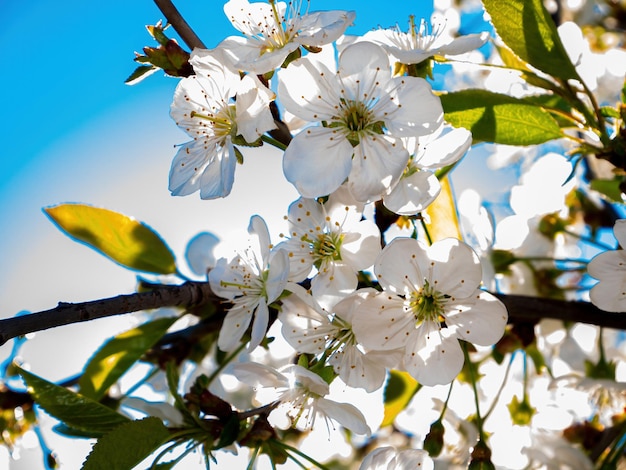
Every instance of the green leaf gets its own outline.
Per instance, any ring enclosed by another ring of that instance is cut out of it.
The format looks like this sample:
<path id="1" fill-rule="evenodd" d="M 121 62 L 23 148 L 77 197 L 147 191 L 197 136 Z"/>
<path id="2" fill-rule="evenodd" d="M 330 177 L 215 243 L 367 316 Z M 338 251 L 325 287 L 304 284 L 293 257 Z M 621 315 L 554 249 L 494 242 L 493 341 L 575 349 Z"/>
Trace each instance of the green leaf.
<path id="1" fill-rule="evenodd" d="M 149 322 L 119 335 L 111 339 L 100 348 L 90 360 L 79 380 L 80 393 L 95 400 L 100 400 L 114 383 L 161 338 L 172 324 L 176 321 L 178 317 L 168 317 Z"/>
<path id="2" fill-rule="evenodd" d="M 597 191 L 608 198 L 610 201 L 622 204 L 624 201 L 622 197 L 622 190 L 619 188 L 623 181 L 623 177 L 617 177 L 611 180 L 607 179 L 595 179 L 591 181 L 590 185 L 591 189 Z"/>
<path id="3" fill-rule="evenodd" d="M 124 83 L 129 85 L 133 85 L 138 83 L 152 74 L 158 70 L 158 68 L 152 65 L 141 65 L 136 68 L 129 76 Z"/>
<path id="4" fill-rule="evenodd" d="M 176 272 L 175 260 L 172 251 L 152 229 L 135 219 L 113 211 L 81 204 L 63 204 L 43 209 L 56 225 L 72 238 L 84 243 L 118 263 L 130 269 L 158 274 L 171 274 Z"/>
<path id="5" fill-rule="evenodd" d="M 169 431 L 158 418 L 149 417 L 139 420 L 131 421 L 116 428 L 98 440 L 82 466 L 82 470 L 98 470 L 102 469 L 113 470 L 130 470 L 168 441 L 169 437 Z"/>
<path id="6" fill-rule="evenodd" d="M 558 124 L 550 114 L 540 107 L 528 101 L 484 90 L 470 89 L 457 92 L 446 93 L 440 96 L 445 113 L 445 120 L 455 127 L 463 127 L 472 131 L 474 142 L 489 142 L 512 145 L 531 145 L 543 143 L 563 136 Z"/>
<path id="7" fill-rule="evenodd" d="M 33 397 L 37 404 L 49 414 L 61 421 L 69 428 L 81 432 L 92 437 L 99 437 L 111 431 L 120 425 L 130 422 L 128 418 L 93 400 L 70 390 L 52 383 L 20 368 L 19 372 L 28 386 L 28 391 Z"/>
<path id="8" fill-rule="evenodd" d="M 544 7 L 542 0 L 483 0 L 484 7 L 491 17 L 492 22 L 498 34 L 508 46 L 522 59 L 536 68 L 554 77 L 562 79 L 580 79 L 559 37 L 555 26 L 549 14 Z"/>
<path id="9" fill-rule="evenodd" d="M 406 408 L 410 401 L 422 386 L 406 372 L 394 370 L 391 370 L 385 387 L 384 396 L 384 417 L 380 427 L 384 427 L 392 424 L 399 413 Z"/>

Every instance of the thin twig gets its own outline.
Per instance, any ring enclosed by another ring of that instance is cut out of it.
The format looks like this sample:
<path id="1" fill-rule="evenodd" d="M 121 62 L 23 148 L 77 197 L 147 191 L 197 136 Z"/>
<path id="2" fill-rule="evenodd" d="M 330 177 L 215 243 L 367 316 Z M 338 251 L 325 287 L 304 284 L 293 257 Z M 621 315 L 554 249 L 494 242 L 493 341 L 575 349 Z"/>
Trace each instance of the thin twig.
<path id="1" fill-rule="evenodd" d="M 206 47 L 202 41 L 191 28 L 184 18 L 170 0 L 154 0 L 156 5 L 166 18 L 167 22 L 171 25 L 188 47 L 192 50 L 195 48 L 201 48 L 206 49 Z"/>
<path id="2" fill-rule="evenodd" d="M 0 345 L 15 337 L 42 330 L 122 314 L 163 307 L 179 307 L 188 308 L 208 302 L 218 303 L 223 301 L 212 292 L 208 283 L 202 282 L 188 282 L 181 285 L 160 285 L 149 291 L 80 303 L 71 303 L 61 302 L 53 309 L 6 319 L 0 320 Z"/>

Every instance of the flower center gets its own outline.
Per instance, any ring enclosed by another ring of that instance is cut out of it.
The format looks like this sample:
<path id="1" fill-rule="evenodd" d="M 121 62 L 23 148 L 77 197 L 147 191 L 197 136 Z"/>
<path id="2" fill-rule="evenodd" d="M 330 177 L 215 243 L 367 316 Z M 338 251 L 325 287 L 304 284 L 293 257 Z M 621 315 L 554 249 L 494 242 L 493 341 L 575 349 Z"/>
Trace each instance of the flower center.
<path id="1" fill-rule="evenodd" d="M 359 144 L 361 136 L 365 133 L 383 134 L 383 122 L 375 120 L 374 114 L 368 106 L 364 102 L 355 100 L 349 100 L 341 98 L 341 110 L 339 115 L 335 117 L 329 127 L 339 127 L 345 130 L 347 139 L 354 147 Z"/>
<path id="2" fill-rule="evenodd" d="M 417 291 L 412 292 L 409 299 L 409 309 L 413 314 L 417 325 L 427 321 L 440 323 L 445 319 L 444 312 L 445 303 L 451 297 L 434 289 L 426 279 L 424 286 Z"/>
<path id="3" fill-rule="evenodd" d="M 264 44 L 261 50 L 261 55 L 283 48 L 286 45 L 297 35 L 300 21 L 299 6 L 294 6 L 291 1 L 288 6 L 289 10 L 286 15 L 281 15 L 276 5 L 275 0 L 269 0 L 272 11 L 272 20 L 268 20 L 263 33 L 264 37 Z"/>
<path id="4" fill-rule="evenodd" d="M 317 235 L 317 239 L 310 242 L 315 267 L 319 269 L 322 264 L 326 261 L 341 261 L 341 255 L 340 251 L 343 239 L 343 234 L 339 233 L 331 232 L 329 233 L 321 233 Z"/>
<path id="5" fill-rule="evenodd" d="M 208 121 L 209 121 L 213 130 L 214 136 L 220 139 L 223 139 L 230 135 L 234 138 L 237 134 L 236 115 L 236 108 L 234 104 L 230 104 L 222 107 L 216 114 L 203 114 L 192 111 L 190 116 Z"/>

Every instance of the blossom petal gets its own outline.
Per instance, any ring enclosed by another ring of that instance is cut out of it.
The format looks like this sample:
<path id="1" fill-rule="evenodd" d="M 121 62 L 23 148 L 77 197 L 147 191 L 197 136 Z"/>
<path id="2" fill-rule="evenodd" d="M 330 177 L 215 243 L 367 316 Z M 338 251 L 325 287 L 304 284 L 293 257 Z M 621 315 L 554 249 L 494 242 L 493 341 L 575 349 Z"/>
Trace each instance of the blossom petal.
<path id="1" fill-rule="evenodd" d="M 353 405 L 346 403 L 340 403 L 323 398 L 319 398 L 317 404 L 318 408 L 327 416 L 338 422 L 339 424 L 357 434 L 364 435 L 370 435 L 371 431 L 362 413 Z"/>
<path id="2" fill-rule="evenodd" d="M 255 38 L 246 38 L 235 36 L 231 36 L 223 40 L 217 47 L 225 50 L 225 54 L 234 69 L 247 71 L 254 74 L 261 75 L 279 68 L 283 63 L 289 54 L 300 46 L 295 43 L 288 43 L 284 47 L 275 49 L 268 52 L 262 53 L 264 44 Z"/>
<path id="3" fill-rule="evenodd" d="M 419 383 L 429 386 L 451 383 L 461 370 L 464 362 L 464 356 L 458 341 L 455 336 L 451 336 L 446 329 L 440 329 L 438 324 L 434 322 L 424 322 L 412 335 L 406 345 L 406 351 L 404 360 L 406 369 Z"/>
<path id="4" fill-rule="evenodd" d="M 479 258 L 468 245 L 454 238 L 448 238 L 436 242 L 427 249 L 431 267 L 430 280 L 432 286 L 442 293 L 459 298 L 465 298 L 471 295 L 479 285 L 482 279 L 482 271 Z"/>
<path id="5" fill-rule="evenodd" d="M 232 308 L 225 317 L 218 338 L 218 346 L 220 350 L 229 352 L 235 349 L 239 344 L 251 321 L 253 315 L 252 308 L 242 304 L 239 308 L 235 307 Z"/>
<path id="6" fill-rule="evenodd" d="M 255 142 L 261 135 L 268 131 L 277 128 L 269 108 L 270 101 L 274 99 L 274 94 L 260 82 L 256 75 L 247 74 L 241 81 L 237 91 L 236 110 L 237 132 L 249 143 Z"/>
<path id="7" fill-rule="evenodd" d="M 404 309 L 404 299 L 383 292 L 366 300 L 361 304 L 358 319 L 352 326 L 355 335 L 359 343 L 368 349 L 379 350 L 390 350 L 404 347 L 408 339 L 408 333 L 414 329 L 414 320 L 411 314 L 407 314 Z"/>
<path id="8" fill-rule="evenodd" d="M 354 156 L 348 180 L 348 186 L 355 199 L 360 202 L 369 202 L 379 199 L 381 195 L 389 192 L 390 188 L 400 177 L 405 168 L 409 157 L 408 153 L 401 144 L 399 140 L 381 135 L 364 137 L 354 149 Z"/>
<path id="9" fill-rule="evenodd" d="M 459 299 L 446 305 L 445 319 L 447 327 L 453 330 L 458 337 L 477 345 L 488 346 L 495 344 L 503 335 L 508 319 L 508 314 L 505 305 L 497 298 L 488 292 L 477 289 L 473 295 L 465 299 Z"/>
<path id="10" fill-rule="evenodd" d="M 353 22 L 356 16 L 354 11 L 333 10 L 331 11 L 319 11 L 311 12 L 301 17 L 299 25 L 300 31 L 294 39 L 297 43 L 309 46 L 321 46 L 332 42 L 338 39 Z"/>
<path id="11" fill-rule="evenodd" d="M 389 87 L 392 87 L 395 105 L 385 121 L 386 126 L 390 134 L 400 137 L 405 136 L 419 136 L 431 134 L 437 130 L 443 122 L 443 110 L 440 98 L 432 93 L 432 89 L 426 80 L 418 77 L 392 77 Z M 414 103 L 419 105 L 398 106 L 399 103 Z"/>
<path id="12" fill-rule="evenodd" d="M 216 263 L 216 259 L 213 251 L 220 241 L 218 237 L 209 232 L 202 232 L 191 239 L 187 246 L 185 253 L 185 258 L 192 272 L 199 276 L 206 276 L 209 269 L 214 267 Z"/>
<path id="13" fill-rule="evenodd" d="M 283 292 L 286 286 L 290 272 L 289 268 L 290 264 L 287 252 L 282 250 L 275 250 L 270 254 L 268 273 L 265 282 L 265 291 L 268 303 L 274 302 Z"/>
<path id="14" fill-rule="evenodd" d="M 271 245 L 269 231 L 266 223 L 263 218 L 257 215 L 253 215 L 250 219 L 248 228 L 248 232 L 252 241 L 253 239 L 255 244 L 259 249 L 260 259 L 256 260 L 263 270 L 265 267 L 269 260 L 269 256 Z"/>
<path id="15" fill-rule="evenodd" d="M 334 105 L 340 103 L 341 96 L 335 91 L 340 88 L 335 75 L 326 65 L 320 61 L 309 59 L 307 56 L 292 63 L 285 69 L 281 69 L 278 74 L 278 88 L 277 92 L 281 103 L 287 111 L 306 121 L 315 122 L 331 119 L 336 111 Z"/>
<path id="16" fill-rule="evenodd" d="M 346 346 L 342 350 L 332 355 L 329 360 L 329 364 L 333 366 L 336 373 L 338 373 L 344 383 L 352 387 L 361 388 L 368 392 L 372 392 L 379 389 L 384 383 L 386 376 L 386 368 L 381 364 L 362 352 L 356 346 Z"/>
<path id="17" fill-rule="evenodd" d="M 438 48 L 438 54 L 449 56 L 459 55 L 482 47 L 488 40 L 490 36 L 488 32 L 480 32 L 482 33 L 464 35 L 456 38 L 449 43 Z"/>
<path id="18" fill-rule="evenodd" d="M 588 273 L 599 281 L 590 291 L 590 299 L 592 303 L 602 310 L 613 312 L 626 312 L 626 253 L 622 250 L 611 250 L 599 254 L 590 261 L 587 267 Z"/>
<path id="19" fill-rule="evenodd" d="M 387 54 L 380 46 L 369 42 L 357 42 L 345 48 L 339 58 L 339 74 L 342 79 L 342 87 L 346 94 L 343 98 L 365 102 L 369 101 L 384 91 L 379 84 L 388 82 L 391 76 L 389 61 Z"/>
<path id="20" fill-rule="evenodd" d="M 342 260 L 356 271 L 364 270 L 373 265 L 381 251 L 380 231 L 374 223 L 368 220 L 364 220 L 356 223 L 351 229 L 349 233 L 355 237 L 348 237 L 347 233 L 341 248 Z"/>
<path id="21" fill-rule="evenodd" d="M 261 299 L 254 313 L 254 319 L 251 332 L 251 338 L 248 346 L 248 350 L 251 351 L 255 349 L 261 342 L 264 338 L 269 324 L 269 311 L 267 303 L 264 299 Z"/>
<path id="22" fill-rule="evenodd" d="M 332 325 L 327 315 L 307 304 L 300 299 L 298 295 L 291 295 L 282 300 L 282 308 L 279 313 L 278 317 L 282 324 L 281 332 L 287 341 L 293 348 L 299 352 L 311 354 L 317 354 L 322 353 L 325 349 L 328 336 L 336 331 L 336 327 Z"/>
<path id="23" fill-rule="evenodd" d="M 436 170 L 452 164 L 458 161 L 470 148 L 472 141 L 472 136 L 471 132 L 464 128 L 456 128 L 442 135 L 441 134 L 438 138 L 427 143 L 423 151 L 416 160 L 416 165 L 421 169 Z"/>
<path id="24" fill-rule="evenodd" d="M 620 245 L 624 248 L 626 248 L 626 219 L 620 219 L 615 222 L 614 227 L 614 234 Z"/>
<path id="25" fill-rule="evenodd" d="M 349 175 L 352 164 L 352 147 L 347 140 L 337 138 L 332 129 L 320 127 L 312 127 L 298 134 L 290 143 L 283 156 L 283 170 L 287 180 L 291 182 L 302 196 L 312 198 L 328 195 L 337 189 Z"/>
<path id="26" fill-rule="evenodd" d="M 287 377 L 275 369 L 263 364 L 252 362 L 241 362 L 233 365 L 231 371 L 240 381 L 257 388 L 258 386 L 279 388 L 288 386 L 289 384 Z"/>
<path id="27" fill-rule="evenodd" d="M 424 280 L 428 278 L 429 261 L 427 252 L 421 241 L 410 238 L 394 238 L 382 251 L 375 265 L 375 271 L 377 279 L 384 290 L 401 295 L 409 295 L 424 284 Z"/>
<path id="28" fill-rule="evenodd" d="M 218 148 L 214 158 L 205 169 L 200 178 L 200 195 L 201 199 L 213 199 L 221 197 L 225 197 L 230 194 L 234 181 L 234 175 L 236 167 L 236 158 L 234 148 L 229 137 L 225 147 Z"/>
<path id="29" fill-rule="evenodd" d="M 441 186 L 436 176 L 429 171 L 418 171 L 410 176 L 401 178 L 390 193 L 383 196 L 383 202 L 386 207 L 397 214 L 404 215 L 413 215 L 423 210 L 434 201 L 441 191 Z"/>

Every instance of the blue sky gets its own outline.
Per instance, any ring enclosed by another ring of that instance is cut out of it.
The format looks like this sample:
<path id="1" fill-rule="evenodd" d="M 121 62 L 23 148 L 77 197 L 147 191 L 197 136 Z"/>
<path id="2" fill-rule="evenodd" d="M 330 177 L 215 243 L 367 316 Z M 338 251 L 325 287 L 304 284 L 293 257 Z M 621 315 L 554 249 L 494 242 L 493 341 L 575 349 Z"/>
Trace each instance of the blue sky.
<path id="1" fill-rule="evenodd" d="M 135 67 L 133 52 L 154 44 L 144 27 L 163 18 L 152 0 L 91 2 L 82 0 L 13 2 L 0 0 L 2 71 L 0 75 L 0 99 L 3 104 L 0 159 L 0 297 L 0 319 L 12 316 L 20 310 L 39 311 L 53 307 L 59 301 L 80 302 L 134 291 L 135 275 L 64 236 L 42 213 L 42 207 L 64 202 L 80 202 L 113 209 L 146 222 L 161 234 L 177 255 L 181 256 L 187 241 L 200 230 L 228 229 L 244 231 L 253 212 L 265 216 L 268 210 L 284 214 L 296 191 L 279 175 L 269 185 L 257 177 L 260 170 L 281 172 L 280 154 L 263 161 L 249 160 L 237 173 L 232 197 L 218 201 L 201 201 L 197 194 L 184 198 L 172 198 L 167 189 L 167 174 L 175 152 L 174 145 L 188 140 L 175 126 L 168 113 L 177 80 L 157 73 L 134 87 L 123 83 Z M 56 381 L 77 373 L 93 350 L 106 338 L 133 325 L 132 316 L 113 320 L 104 320 L 41 332 L 23 348 L 23 356 L 34 372 Z M 376 26 L 406 25 L 410 14 L 430 16 L 432 2 L 397 0 L 386 2 L 313 0 L 311 9 L 349 9 L 357 11 L 356 25 L 348 31 L 358 35 Z M 181 0 L 174 2 L 209 48 L 225 37 L 237 33 L 223 15 L 221 1 Z M 12 463 L 10 468 L 42 468 L 38 455 L 24 452 L 21 464 Z M 79 449 L 76 456 L 64 454 L 64 468 L 79 468 L 83 457 Z M 0 361 L 9 353 L 9 344 L 0 348 Z M 50 433 L 50 444 L 59 448 L 57 437 Z"/>
<path id="2" fill-rule="evenodd" d="M 3 144 L 0 153 L 0 258 L 5 268 L 0 276 L 1 285 L 5 276 L 15 278 L 9 267 L 24 269 L 23 255 L 33 251 L 37 241 L 48 236 L 61 237 L 41 212 L 42 207 L 62 202 L 81 202 L 108 207 L 158 225 L 158 221 L 148 218 L 154 215 L 154 194 L 145 191 L 138 197 L 122 191 L 124 181 L 135 179 L 135 187 L 147 187 L 146 175 L 152 171 L 159 197 L 167 198 L 167 175 L 174 152 L 173 145 L 187 140 L 169 117 L 168 112 L 177 80 L 158 73 L 134 86 L 124 85 L 124 79 L 135 69 L 134 52 L 154 43 L 143 26 L 155 23 L 164 17 L 151 0 L 91 2 L 68 0 L 61 5 L 50 0 L 34 0 L 27 2 L 0 1 L 3 72 L 0 76 L 0 99 L 3 104 L 2 127 Z M 350 0 L 339 1 L 320 0 L 311 2 L 311 10 L 337 9 L 356 10 L 357 18 L 349 33 L 360 34 L 376 26 L 407 25 L 409 14 L 430 17 L 433 2 L 396 0 L 386 3 Z M 227 35 L 238 34 L 223 14 L 223 1 L 180 0 L 174 3 L 208 47 L 214 47 Z M 197 195 L 173 201 L 175 213 L 198 205 Z M 0 299 L 0 317 L 13 315 L 17 303 Z M 220 204 L 207 201 L 199 210 L 212 210 Z M 36 272 L 25 273 L 22 285 Z M 23 307 L 31 309 L 43 307 L 37 303 Z M 54 264 L 44 258 L 38 264 Z M 39 292 L 37 299 L 50 299 Z M 134 170 L 144 179 L 131 176 Z M 166 231 L 172 224 L 162 223 Z"/>

